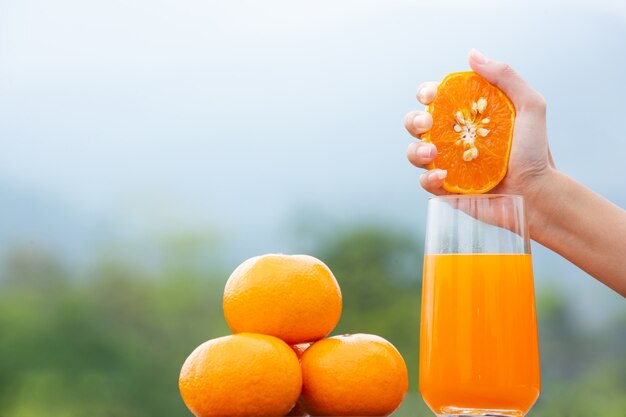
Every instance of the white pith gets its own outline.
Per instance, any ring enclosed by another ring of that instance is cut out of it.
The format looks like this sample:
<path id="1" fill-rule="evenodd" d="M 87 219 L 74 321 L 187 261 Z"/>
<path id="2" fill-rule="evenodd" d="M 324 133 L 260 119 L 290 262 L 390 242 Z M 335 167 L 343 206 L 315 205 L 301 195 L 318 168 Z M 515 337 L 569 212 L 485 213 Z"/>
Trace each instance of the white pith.
<path id="1" fill-rule="evenodd" d="M 454 128 L 455 132 L 459 133 L 459 138 L 456 142 L 456 146 L 462 146 L 464 150 L 463 155 L 463 160 L 469 162 L 477 158 L 479 154 L 479 152 L 475 144 L 476 139 L 482 137 L 486 137 L 491 131 L 485 127 L 491 119 L 483 117 L 487 104 L 487 100 L 481 97 L 477 101 L 472 103 L 471 110 L 469 116 L 460 110 L 455 113 L 456 124 L 454 124 Z"/>

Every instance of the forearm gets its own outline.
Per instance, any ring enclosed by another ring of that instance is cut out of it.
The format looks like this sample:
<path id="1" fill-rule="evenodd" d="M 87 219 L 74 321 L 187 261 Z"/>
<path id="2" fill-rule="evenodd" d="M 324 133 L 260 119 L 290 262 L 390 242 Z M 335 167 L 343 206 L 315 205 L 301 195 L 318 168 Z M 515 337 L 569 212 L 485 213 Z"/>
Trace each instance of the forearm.
<path id="1" fill-rule="evenodd" d="M 528 197 L 529 225 L 531 238 L 546 247 L 558 253 L 626 298 L 626 211 L 617 206 L 565 175 L 556 171 L 551 171 L 541 182 L 531 196 Z"/>

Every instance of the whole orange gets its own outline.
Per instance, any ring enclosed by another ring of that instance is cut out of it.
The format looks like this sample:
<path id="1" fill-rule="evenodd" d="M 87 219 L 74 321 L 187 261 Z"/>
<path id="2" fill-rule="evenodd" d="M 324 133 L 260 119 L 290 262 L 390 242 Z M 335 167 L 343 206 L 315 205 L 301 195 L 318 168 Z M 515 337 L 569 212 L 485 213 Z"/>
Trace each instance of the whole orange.
<path id="1" fill-rule="evenodd" d="M 197 347 L 184 362 L 179 379 L 179 387 L 182 398 L 189 409 L 196 417 L 251 417 L 273 417 L 287 414 L 296 402 L 301 390 L 302 377 L 298 359 L 295 353 L 285 342 L 272 336 L 247 333 L 242 333 L 210 340 Z"/>
<path id="2" fill-rule="evenodd" d="M 408 374 L 403 358 L 393 345 L 381 337 L 367 334 L 355 334 L 351 335 L 336 336 L 318 341 L 306 350 L 301 358 L 303 381 L 301 401 L 305 408 L 311 415 L 320 416 L 388 416 L 400 406 L 408 388 Z"/>
<path id="3" fill-rule="evenodd" d="M 330 269 L 321 261 L 311 256 L 305 255 L 268 254 L 248 259 L 236 268 L 227 281 L 224 293 L 223 304 L 226 321 L 234 333 L 245 332 L 253 332 L 276 336 L 290 344 L 295 344 L 313 341 L 323 338 L 333 330 L 340 318 L 342 303 L 340 288 Z"/>

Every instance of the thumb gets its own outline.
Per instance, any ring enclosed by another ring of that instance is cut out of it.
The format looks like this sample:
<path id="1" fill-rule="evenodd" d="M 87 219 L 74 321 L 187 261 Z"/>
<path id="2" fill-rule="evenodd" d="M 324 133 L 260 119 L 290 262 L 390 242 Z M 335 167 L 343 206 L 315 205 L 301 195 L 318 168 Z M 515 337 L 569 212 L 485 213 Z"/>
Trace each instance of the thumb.
<path id="1" fill-rule="evenodd" d="M 468 60 L 469 64 L 473 71 L 479 74 L 489 82 L 502 90 L 512 101 L 517 111 L 527 110 L 545 112 L 546 103 L 541 95 L 531 88 L 521 76 L 513 69 L 508 65 L 502 62 L 490 60 L 473 48 L 469 53 Z"/>

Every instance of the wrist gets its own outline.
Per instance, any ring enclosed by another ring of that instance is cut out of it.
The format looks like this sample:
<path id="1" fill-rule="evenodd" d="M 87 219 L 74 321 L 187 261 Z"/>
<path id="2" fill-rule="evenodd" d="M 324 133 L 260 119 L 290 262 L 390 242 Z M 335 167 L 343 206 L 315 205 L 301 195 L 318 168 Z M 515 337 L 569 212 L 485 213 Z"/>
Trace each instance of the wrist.
<path id="1" fill-rule="evenodd" d="M 543 175 L 535 177 L 529 185 L 528 191 L 525 195 L 528 222 L 530 237 L 542 245 L 551 234 L 551 230 L 554 226 L 557 218 L 562 210 L 563 198 L 563 193 L 567 193 L 565 189 L 567 177 L 554 168 L 549 167 Z"/>

